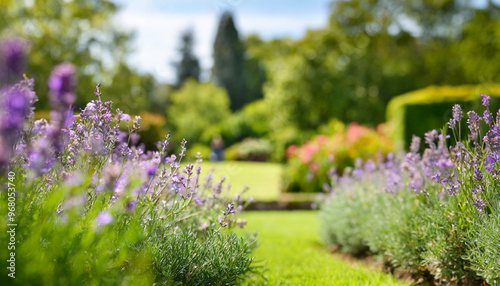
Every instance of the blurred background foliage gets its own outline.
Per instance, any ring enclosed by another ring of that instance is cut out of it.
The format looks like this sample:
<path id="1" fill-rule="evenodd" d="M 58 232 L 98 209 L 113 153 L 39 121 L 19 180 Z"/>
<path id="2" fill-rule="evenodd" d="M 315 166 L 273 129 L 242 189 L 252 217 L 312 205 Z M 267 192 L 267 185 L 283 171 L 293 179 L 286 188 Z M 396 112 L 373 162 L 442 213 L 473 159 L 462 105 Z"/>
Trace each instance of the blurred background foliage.
<path id="1" fill-rule="evenodd" d="M 111 20 L 119 8 L 114 2 L 106 0 L 83 1 L 79 0 L 18 1 L 1 0 L 0 36 L 18 35 L 28 40 L 30 53 L 27 75 L 36 79 L 37 94 L 42 95 L 37 107 L 41 112 L 48 107 L 46 82 L 52 66 L 64 61 L 71 61 L 79 67 L 78 106 L 93 98 L 92 87 L 101 82 L 104 98 L 113 102 L 127 113 L 136 114 L 146 111 L 143 121 L 150 131 L 144 132 L 141 140 L 149 147 L 171 130 L 176 142 L 186 137 L 190 145 L 207 153 L 212 136 L 221 135 L 230 154 L 229 158 L 286 161 L 286 149 L 293 144 L 299 146 L 319 134 L 334 135 L 328 123 L 334 120 L 346 124 L 353 122 L 373 128 L 393 117 L 385 108 L 395 96 L 432 85 L 488 85 L 500 82 L 500 5 L 494 1 L 440 0 L 417 1 L 371 0 L 331 1 L 329 22 L 322 28 L 308 31 L 301 39 L 279 38 L 265 40 L 256 35 L 241 35 L 231 12 L 221 12 L 213 47 L 213 65 L 209 82 L 200 83 L 200 65 L 195 51 L 196 35 L 188 28 L 179 39 L 178 58 L 172 63 L 177 75 L 176 83 L 167 84 L 156 81 L 154 75 L 139 73 L 124 60 L 132 52 L 131 41 L 134 35 L 118 26 Z M 418 121 L 432 112 L 446 112 L 447 106 L 442 105 L 435 110 L 422 107 L 411 124 L 422 123 L 416 131 L 442 127 L 446 120 Z M 446 96 L 436 93 L 432 97 Z"/>

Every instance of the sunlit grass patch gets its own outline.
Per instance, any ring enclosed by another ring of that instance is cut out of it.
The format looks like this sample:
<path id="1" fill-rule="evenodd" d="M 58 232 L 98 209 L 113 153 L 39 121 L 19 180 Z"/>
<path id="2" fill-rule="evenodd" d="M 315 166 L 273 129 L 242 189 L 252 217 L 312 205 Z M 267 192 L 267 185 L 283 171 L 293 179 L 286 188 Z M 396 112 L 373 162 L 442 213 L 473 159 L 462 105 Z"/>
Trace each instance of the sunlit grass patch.
<path id="1" fill-rule="evenodd" d="M 245 196 L 248 197 L 252 196 L 257 201 L 271 201 L 276 200 L 280 197 L 281 174 L 283 167 L 281 164 L 273 163 L 250 162 L 236 161 L 211 162 L 206 161 L 202 163 L 202 176 L 205 176 L 209 172 L 211 168 L 214 168 L 214 180 L 217 181 L 222 177 L 226 177 L 226 182 L 229 182 L 232 186 L 230 191 L 232 195 L 241 191 L 246 185 L 250 188 Z"/>
<path id="2" fill-rule="evenodd" d="M 319 234 L 319 223 L 316 211 L 291 211 L 285 212 L 271 211 L 269 212 L 249 212 L 243 213 L 243 217 L 249 221 L 245 231 L 258 232 L 258 239 L 260 244 L 255 254 L 258 261 L 267 269 L 266 273 L 268 285 L 406 285 L 387 274 L 370 270 L 361 266 L 354 266 L 333 256 L 321 242 Z M 259 278 L 257 282 L 253 280 L 250 284 L 265 284 L 264 278 Z"/>

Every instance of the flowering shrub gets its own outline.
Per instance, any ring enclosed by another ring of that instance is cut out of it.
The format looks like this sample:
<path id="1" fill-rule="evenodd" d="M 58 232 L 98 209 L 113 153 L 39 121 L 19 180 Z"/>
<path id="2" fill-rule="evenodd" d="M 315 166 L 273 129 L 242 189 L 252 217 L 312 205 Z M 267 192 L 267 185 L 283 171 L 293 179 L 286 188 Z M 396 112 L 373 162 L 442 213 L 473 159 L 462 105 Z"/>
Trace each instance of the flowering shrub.
<path id="1" fill-rule="evenodd" d="M 498 194 L 500 167 L 500 110 L 495 117 L 489 110 L 489 97 L 483 94 L 482 103 L 486 108 L 481 116 L 473 110 L 468 112 L 467 126 L 470 132 L 467 141 L 458 141 L 461 137 L 462 111 L 458 104 L 453 107 L 453 116 L 448 124 L 452 135 L 446 135 L 446 127 L 440 135 L 435 129 L 425 134 L 426 149 L 420 154 L 420 138 L 414 137 L 408 153 L 397 156 L 390 154 L 377 165 L 370 161 L 364 164 L 360 162 L 356 168 L 341 175 L 331 174 L 331 195 L 322 206 L 323 235 L 327 242 L 341 246 L 343 250 L 354 253 L 369 251 L 380 254 L 394 267 L 410 272 L 417 279 L 433 279 L 443 283 L 464 283 L 484 280 L 491 285 L 499 284 L 500 254 L 498 229 L 500 225 L 499 214 L 500 198 Z"/>
<path id="2" fill-rule="evenodd" d="M 33 90 L 34 80 L 26 79 L 16 84 L 5 84 L 0 91 L 0 182 L 2 189 L 0 200 L 5 207 L 0 207 L 0 239 L 3 243 L 0 252 L 3 261 L 0 273 L 0 284 L 5 285 L 123 285 L 150 285 L 154 283 L 193 285 L 233 284 L 250 272 L 251 252 L 254 247 L 254 237 L 237 237 L 230 229 L 242 226 L 247 222 L 234 217 L 246 204 L 238 194 L 233 200 L 224 196 L 224 180 L 213 182 L 211 173 L 203 180 L 200 176 L 200 160 L 181 169 L 180 162 L 184 156 L 186 140 L 182 142 L 180 154 L 167 154 L 168 136 L 159 143 L 159 151 L 148 151 L 136 145 L 141 119 L 138 115 L 134 118 L 112 107 L 112 103 L 102 101 L 99 85 L 95 92 L 96 97 L 75 117 L 71 106 L 77 99 L 73 91 L 76 85 L 75 68 L 68 62 L 55 67 L 49 80 L 51 112 L 49 121 L 44 119 L 34 120 L 33 104 L 37 99 Z M 15 70 L 4 64 L 5 73 L 12 77 Z M 121 131 L 119 127 L 124 121 L 128 132 Z"/>
<path id="3" fill-rule="evenodd" d="M 366 159 L 376 159 L 373 154 L 380 152 L 384 154 L 392 150 L 392 141 L 384 135 L 382 126 L 379 127 L 378 131 L 355 123 L 350 123 L 346 129 L 343 128 L 330 136 L 324 135 L 317 135 L 312 140 L 305 142 L 302 146 L 290 145 L 287 150 L 288 163 L 284 173 L 283 181 L 285 191 L 294 192 L 320 192 L 326 185 L 329 182 L 326 173 L 333 167 L 337 172 L 342 173 L 345 168 L 354 165 L 355 159 L 360 157 Z"/>

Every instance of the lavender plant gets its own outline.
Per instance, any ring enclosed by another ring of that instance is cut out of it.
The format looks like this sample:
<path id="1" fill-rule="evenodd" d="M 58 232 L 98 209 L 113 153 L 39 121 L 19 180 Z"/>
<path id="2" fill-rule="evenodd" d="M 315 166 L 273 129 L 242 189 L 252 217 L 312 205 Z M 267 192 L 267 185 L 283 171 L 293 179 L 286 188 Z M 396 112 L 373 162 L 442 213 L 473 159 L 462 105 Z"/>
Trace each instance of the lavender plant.
<path id="1" fill-rule="evenodd" d="M 340 178 L 331 172 L 331 195 L 324 204 L 322 214 L 324 237 L 327 242 L 341 246 L 343 250 L 353 253 L 368 250 L 382 255 L 392 266 L 412 273 L 416 279 L 434 280 L 445 283 L 471 283 L 482 279 L 491 284 L 497 285 L 500 259 L 498 246 L 499 206 L 500 201 L 498 197 L 500 148 L 500 110 L 495 118 L 489 108 L 490 97 L 482 94 L 482 102 L 485 109 L 481 116 L 474 111 L 467 112 L 467 126 L 470 132 L 467 140 L 460 141 L 463 116 L 461 106 L 453 106 L 453 116 L 446 126 L 451 129 L 451 137 L 445 128 L 440 134 L 436 129 L 425 134 L 426 149 L 419 153 L 421 138 L 414 137 L 408 153 L 384 159 L 377 167 L 370 163 L 357 162 L 357 167 Z"/>
<path id="2" fill-rule="evenodd" d="M 185 154 L 186 141 L 182 141 L 180 154 L 167 154 L 169 136 L 159 143 L 159 151 L 150 151 L 139 145 L 136 132 L 140 127 L 141 117 L 133 118 L 118 109 L 114 110 L 111 102 L 104 102 L 98 85 L 95 92 L 96 99 L 90 102 L 79 112 L 74 112 L 76 78 L 74 66 L 68 62 L 55 67 L 49 80 L 51 112 L 49 121 L 44 119 L 34 120 L 33 105 L 37 100 L 33 90 L 34 80 L 25 79 L 16 84 L 5 84 L 0 91 L 0 183 L 12 191 L 0 193 L 0 200 L 7 205 L 8 197 L 14 197 L 15 204 L 0 208 L 0 240 L 6 243 L 10 240 L 7 224 L 15 224 L 15 242 L 12 249 L 2 243 L 0 257 L 8 257 L 11 250 L 15 252 L 15 280 L 7 275 L 8 267 L 2 267 L 0 280 L 2 285 L 150 285 L 156 282 L 191 285 L 230 285 L 250 273 L 255 237 L 237 237 L 231 230 L 235 227 L 242 227 L 246 222 L 235 217 L 246 205 L 239 195 L 234 200 L 225 195 L 224 180 L 214 183 L 211 175 L 200 179 L 200 160 L 181 169 L 181 161 Z M 23 58 L 12 52 L 13 57 L 2 61 L 8 63 Z M 4 64 L 0 69 L 10 69 Z"/>

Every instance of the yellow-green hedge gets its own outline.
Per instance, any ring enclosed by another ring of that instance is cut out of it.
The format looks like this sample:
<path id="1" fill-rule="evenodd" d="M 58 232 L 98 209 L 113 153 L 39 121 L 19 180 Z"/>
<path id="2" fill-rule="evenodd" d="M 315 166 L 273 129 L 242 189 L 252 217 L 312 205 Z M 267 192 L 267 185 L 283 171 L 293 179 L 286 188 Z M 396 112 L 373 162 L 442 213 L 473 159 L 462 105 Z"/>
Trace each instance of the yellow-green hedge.
<path id="1" fill-rule="evenodd" d="M 496 84 L 490 84 L 488 85 L 472 85 L 450 86 L 431 86 L 404 94 L 394 98 L 388 103 L 386 114 L 387 122 L 391 131 L 391 135 L 394 140 L 396 148 L 400 150 L 404 148 L 409 144 L 409 140 L 413 134 L 422 136 L 424 131 L 435 129 L 441 129 L 451 116 L 451 106 L 457 103 L 462 105 L 464 111 L 473 110 L 482 110 L 480 107 L 480 95 L 484 93 L 492 97 L 492 110 L 500 108 L 500 85 Z M 413 113 L 419 114 L 408 114 L 409 110 Z"/>

